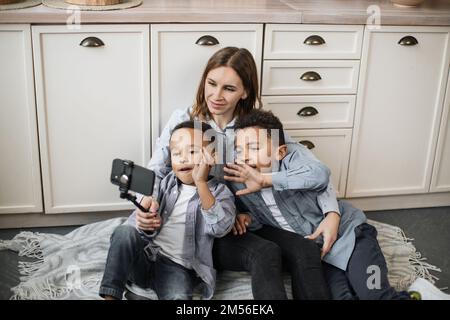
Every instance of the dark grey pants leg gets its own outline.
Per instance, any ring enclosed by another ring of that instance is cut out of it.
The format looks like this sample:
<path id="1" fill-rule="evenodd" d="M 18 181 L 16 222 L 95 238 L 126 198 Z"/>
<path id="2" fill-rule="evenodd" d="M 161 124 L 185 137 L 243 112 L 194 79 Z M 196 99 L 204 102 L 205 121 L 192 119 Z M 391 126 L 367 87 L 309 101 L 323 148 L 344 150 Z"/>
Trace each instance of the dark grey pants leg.
<path id="1" fill-rule="evenodd" d="M 253 296 L 255 300 L 274 300 L 287 299 L 282 274 L 282 266 L 281 249 L 273 242 L 262 238 L 251 232 L 248 232 L 242 235 L 234 235 L 231 233 L 222 238 L 215 239 L 214 243 L 213 252 L 214 266 L 219 270 L 242 271 L 250 272 L 251 276 L 252 290 Z"/>

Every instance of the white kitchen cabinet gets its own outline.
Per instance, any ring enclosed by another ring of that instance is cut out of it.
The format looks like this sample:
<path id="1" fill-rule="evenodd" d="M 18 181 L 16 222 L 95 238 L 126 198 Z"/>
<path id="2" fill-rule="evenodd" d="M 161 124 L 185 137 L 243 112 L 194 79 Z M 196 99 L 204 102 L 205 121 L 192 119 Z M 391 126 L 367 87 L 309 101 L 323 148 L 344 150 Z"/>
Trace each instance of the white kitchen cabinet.
<path id="1" fill-rule="evenodd" d="M 321 25 L 307 24 L 303 25 L 281 24 L 267 24 L 265 30 L 264 53 L 264 59 L 353 59 L 358 60 L 360 59 L 363 34 L 363 26 L 359 25 Z"/>
<path id="2" fill-rule="evenodd" d="M 253 54 L 259 74 L 261 65 L 263 24 L 175 24 L 153 24 L 151 28 L 151 49 L 152 129 L 153 141 L 157 138 L 174 110 L 186 108 L 194 103 L 201 76 L 208 60 L 215 52 L 224 47 L 231 46 L 246 48 Z"/>
<path id="3" fill-rule="evenodd" d="M 131 160 L 140 165 L 146 165 L 150 157 L 150 93 L 149 64 L 149 25 L 84 25 L 78 30 L 70 30 L 65 26 L 32 26 L 36 89 L 45 207 L 45 213 L 54 213 L 129 209 L 133 206 L 119 198 L 118 188 L 109 182 L 113 158 L 122 158 Z"/>
<path id="4" fill-rule="evenodd" d="M 19 213 L 42 212 L 42 197 L 38 142 L 35 106 L 30 24 L 22 25 L 0 25 L 0 136 L 0 213 Z"/>
<path id="5" fill-rule="evenodd" d="M 269 95 L 313 94 L 356 94 L 357 88 L 359 68 L 359 60 L 333 60 L 329 61 L 325 60 L 264 60 L 264 73 L 262 85 L 262 95 Z"/>
<path id="6" fill-rule="evenodd" d="M 436 155 L 433 170 L 432 180 L 430 190 L 432 192 L 439 192 L 450 191 L 450 73 L 447 82 L 446 98 L 444 104 L 444 109 L 441 124 Z"/>
<path id="7" fill-rule="evenodd" d="M 347 190 L 347 197 L 353 197 L 425 193 L 429 191 L 433 163 L 449 66 L 449 27 L 382 27 L 381 29 L 365 30 L 361 70 L 354 128 Z"/>
<path id="8" fill-rule="evenodd" d="M 317 130 L 286 130 L 289 135 L 293 140 L 303 144 L 323 163 L 330 169 L 331 173 L 330 178 L 336 190 L 338 197 L 343 197 L 345 194 L 346 182 L 352 130 L 350 129 L 321 129 Z"/>

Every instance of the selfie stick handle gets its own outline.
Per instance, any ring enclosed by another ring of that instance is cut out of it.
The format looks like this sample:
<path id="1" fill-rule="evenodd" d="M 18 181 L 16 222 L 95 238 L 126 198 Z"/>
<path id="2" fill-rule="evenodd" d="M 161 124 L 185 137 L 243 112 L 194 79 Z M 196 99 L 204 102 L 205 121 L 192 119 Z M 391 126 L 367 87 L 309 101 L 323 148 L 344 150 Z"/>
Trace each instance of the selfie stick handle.
<path id="1" fill-rule="evenodd" d="M 149 212 L 149 209 L 146 209 L 140 205 L 141 204 L 136 201 L 137 197 L 133 195 L 128 193 L 128 191 L 121 191 L 120 196 L 122 199 L 126 199 L 132 202 L 137 207 L 142 211 L 145 212 Z"/>

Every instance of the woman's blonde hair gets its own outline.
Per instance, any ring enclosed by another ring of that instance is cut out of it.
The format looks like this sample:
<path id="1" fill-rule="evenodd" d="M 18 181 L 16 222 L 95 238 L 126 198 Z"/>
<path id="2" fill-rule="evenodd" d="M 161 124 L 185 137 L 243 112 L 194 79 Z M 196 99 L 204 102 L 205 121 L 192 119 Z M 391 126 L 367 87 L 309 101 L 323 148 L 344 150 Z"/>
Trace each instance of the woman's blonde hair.
<path id="1" fill-rule="evenodd" d="M 203 121 L 210 114 L 207 106 L 204 93 L 206 77 L 210 71 L 219 67 L 230 67 L 237 73 L 241 80 L 247 95 L 246 99 L 241 99 L 236 106 L 234 113 L 235 116 L 239 117 L 242 115 L 246 114 L 255 108 L 260 108 L 262 104 L 259 94 L 259 89 L 256 65 L 252 55 L 247 49 L 234 47 L 225 47 L 214 54 L 209 60 L 202 75 L 196 96 L 196 100 L 191 113 L 191 118 L 193 119 L 197 118 Z M 254 105 L 258 102 L 258 106 Z"/>

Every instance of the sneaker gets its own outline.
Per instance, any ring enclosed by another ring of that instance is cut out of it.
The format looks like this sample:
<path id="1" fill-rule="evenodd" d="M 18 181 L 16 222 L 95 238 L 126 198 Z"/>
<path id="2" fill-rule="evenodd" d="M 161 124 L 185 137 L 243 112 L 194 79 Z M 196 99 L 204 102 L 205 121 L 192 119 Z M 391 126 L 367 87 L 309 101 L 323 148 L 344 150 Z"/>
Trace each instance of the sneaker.
<path id="1" fill-rule="evenodd" d="M 418 277 L 413 283 L 407 290 L 410 295 L 412 299 L 419 300 L 450 300 L 450 295 L 443 292 L 428 280 Z"/>

